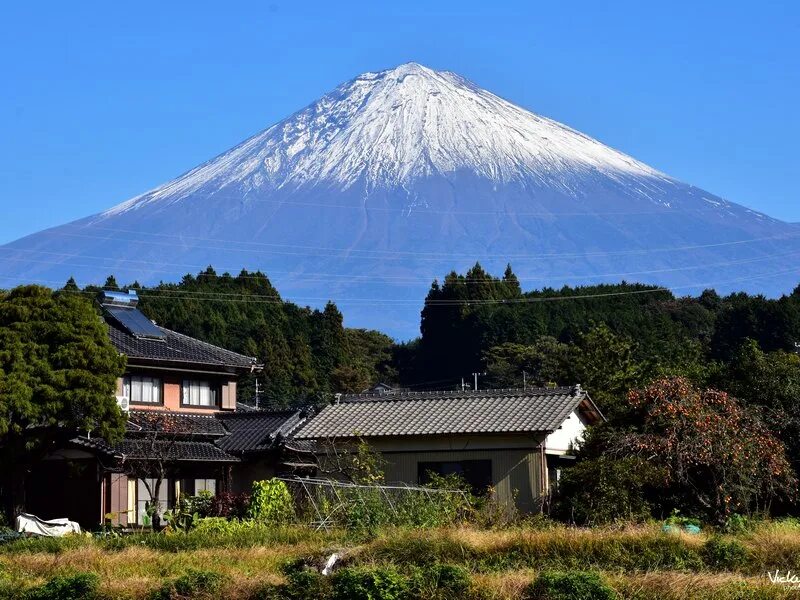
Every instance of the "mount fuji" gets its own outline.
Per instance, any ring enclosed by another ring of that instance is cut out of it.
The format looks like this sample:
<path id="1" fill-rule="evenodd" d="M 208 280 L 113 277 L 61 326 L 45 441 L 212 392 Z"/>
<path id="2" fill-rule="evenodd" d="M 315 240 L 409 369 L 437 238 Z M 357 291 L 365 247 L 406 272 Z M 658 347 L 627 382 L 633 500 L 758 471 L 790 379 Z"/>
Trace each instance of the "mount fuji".
<path id="1" fill-rule="evenodd" d="M 500 273 L 509 262 L 525 289 L 626 280 L 660 284 L 685 295 L 713 287 L 720 291 L 745 290 L 774 295 L 792 290 L 799 277 L 800 227 L 768 217 L 677 180 L 564 125 L 521 108 L 454 74 L 410 63 L 389 70 L 362 74 L 291 116 L 172 181 L 93 216 L 34 234 L 0 247 L 2 285 L 35 281 L 57 286 L 73 275 L 80 284 L 101 282 L 111 272 L 122 282 L 154 283 L 213 265 L 217 271 L 263 270 L 287 299 L 317 307 L 331 298 L 342 308 L 347 325 L 380 329 L 405 340 L 417 334 L 422 300 L 433 279 L 479 262 L 491 272 Z"/>

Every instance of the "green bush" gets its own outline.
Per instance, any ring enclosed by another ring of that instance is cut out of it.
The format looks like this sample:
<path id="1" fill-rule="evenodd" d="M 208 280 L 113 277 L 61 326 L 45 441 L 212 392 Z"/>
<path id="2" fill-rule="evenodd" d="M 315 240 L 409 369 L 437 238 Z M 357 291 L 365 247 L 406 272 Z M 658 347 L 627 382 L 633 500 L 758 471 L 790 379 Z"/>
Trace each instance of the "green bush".
<path id="1" fill-rule="evenodd" d="M 220 598 L 219 593 L 225 579 L 221 574 L 212 571 L 190 570 L 183 575 L 171 581 L 166 582 L 159 588 L 150 593 L 149 600 L 182 600 L 186 598 Z"/>
<path id="2" fill-rule="evenodd" d="M 285 564 L 281 570 L 286 579 L 286 583 L 282 585 L 273 587 L 272 595 L 267 594 L 264 598 L 279 600 L 323 600 L 330 597 L 331 590 L 330 579 L 321 575 L 318 571 L 308 568 L 302 558 Z"/>
<path id="3" fill-rule="evenodd" d="M 591 525 L 595 525 L 619 522 L 639 522 L 647 520 L 651 515 L 651 507 L 646 498 L 646 490 L 657 478 L 658 473 L 652 466 L 636 457 L 628 457 L 619 459 L 604 456 L 580 461 L 575 465 L 565 469 L 556 489 L 554 513 L 565 521 Z"/>
<path id="4" fill-rule="evenodd" d="M 340 570 L 332 576 L 333 591 L 332 596 L 333 600 L 403 600 L 408 598 L 410 594 L 409 580 L 392 567 L 354 567 Z"/>
<path id="5" fill-rule="evenodd" d="M 275 525 L 285 525 L 291 522 L 295 515 L 292 497 L 285 483 L 275 478 L 269 480 L 253 482 L 249 513 L 252 519 Z"/>
<path id="6" fill-rule="evenodd" d="M 560 572 L 556 571 L 548 571 L 540 574 L 527 590 L 526 598 L 530 600 L 615 600 L 619 597 L 614 590 L 596 573 L 579 571 Z"/>
<path id="7" fill-rule="evenodd" d="M 710 566 L 717 569 L 734 571 L 746 565 L 748 561 L 748 552 L 746 547 L 737 539 L 718 536 L 714 536 L 705 543 L 703 549 L 703 557 L 706 563 Z"/>
<path id="8" fill-rule="evenodd" d="M 27 600 L 93 600 L 98 597 L 99 577 L 92 573 L 81 573 L 69 576 L 58 576 L 51 579 L 44 584 L 31 589 L 23 596 Z"/>
<path id="9" fill-rule="evenodd" d="M 414 597 L 424 600 L 462 600 L 471 587 L 471 579 L 469 571 L 462 566 L 450 564 L 435 563 L 427 567 L 419 569 L 412 579 L 411 585 Z"/>

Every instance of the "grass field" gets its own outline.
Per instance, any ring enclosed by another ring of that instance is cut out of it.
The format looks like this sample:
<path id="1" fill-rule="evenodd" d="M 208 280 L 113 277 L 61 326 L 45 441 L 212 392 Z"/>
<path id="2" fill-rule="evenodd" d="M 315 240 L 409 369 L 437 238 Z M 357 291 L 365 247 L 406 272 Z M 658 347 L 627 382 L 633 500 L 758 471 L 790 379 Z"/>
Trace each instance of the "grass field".
<path id="1" fill-rule="evenodd" d="M 595 573 L 616 598 L 734 600 L 800 598 L 800 591 L 771 583 L 766 572 L 800 572 L 800 528 L 794 522 L 761 524 L 752 531 L 734 536 L 663 533 L 657 525 L 614 529 L 575 529 L 558 526 L 541 528 L 523 527 L 498 530 L 455 528 L 424 530 L 384 530 L 372 536 L 341 533 L 316 533 L 303 528 L 273 529 L 265 526 L 232 533 L 149 534 L 103 539 L 85 537 L 21 540 L 0 546 L 0 595 L 9 598 L 153 598 L 311 599 L 316 598 L 391 600 L 420 598 L 497 599 L 537 598 L 557 600 L 588 600 L 598 596 L 580 596 L 581 592 L 535 591 L 530 585 L 543 573 Z M 369 585 L 344 577 L 323 578 L 311 569 L 293 574 L 285 566 L 293 562 L 319 566 L 332 551 L 343 555 L 343 571 L 369 578 Z M 88 573 L 96 575 L 97 593 L 70 591 L 68 577 Z M 379 580 L 378 591 L 365 588 Z"/>

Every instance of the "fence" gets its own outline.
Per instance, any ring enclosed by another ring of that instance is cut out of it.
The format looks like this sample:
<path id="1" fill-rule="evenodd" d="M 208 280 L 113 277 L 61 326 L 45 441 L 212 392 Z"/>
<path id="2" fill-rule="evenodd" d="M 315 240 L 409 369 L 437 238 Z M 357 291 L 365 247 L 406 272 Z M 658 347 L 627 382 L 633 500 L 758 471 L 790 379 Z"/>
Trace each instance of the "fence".
<path id="1" fill-rule="evenodd" d="M 449 524 L 467 517 L 472 508 L 471 498 L 466 491 L 454 489 L 443 489 L 402 484 L 382 485 L 363 485 L 327 479 L 292 477 L 279 479 L 285 483 L 293 497 L 297 515 L 318 530 L 339 527 L 358 529 L 387 525 L 433 526 Z"/>

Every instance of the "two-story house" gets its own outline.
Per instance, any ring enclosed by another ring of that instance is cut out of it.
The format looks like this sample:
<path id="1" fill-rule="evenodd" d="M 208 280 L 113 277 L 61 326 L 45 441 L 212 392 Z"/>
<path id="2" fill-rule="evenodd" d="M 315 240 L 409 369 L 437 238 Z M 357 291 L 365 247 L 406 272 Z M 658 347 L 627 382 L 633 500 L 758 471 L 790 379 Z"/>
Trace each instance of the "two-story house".
<path id="1" fill-rule="evenodd" d="M 253 480 L 271 476 L 279 463 L 279 441 L 303 421 L 301 413 L 295 411 L 277 412 L 237 410 L 237 380 L 245 373 L 259 372 L 263 367 L 254 359 L 156 325 L 137 308 L 138 296 L 133 292 L 104 292 L 99 300 L 113 346 L 128 358 L 126 372 L 118 381 L 116 397 L 128 420 L 123 441 L 113 445 L 82 431 L 51 452 L 45 461 L 29 476 L 26 485 L 26 510 L 44 518 L 68 517 L 89 528 L 99 525 L 109 513 L 116 525 L 147 524 L 146 506 L 157 499 L 162 515 L 181 494 L 246 490 Z"/>

